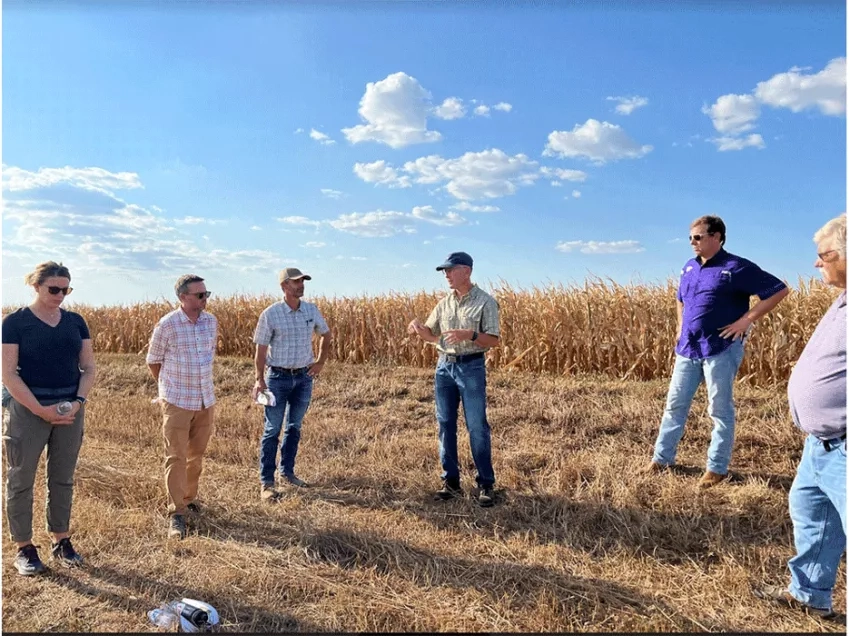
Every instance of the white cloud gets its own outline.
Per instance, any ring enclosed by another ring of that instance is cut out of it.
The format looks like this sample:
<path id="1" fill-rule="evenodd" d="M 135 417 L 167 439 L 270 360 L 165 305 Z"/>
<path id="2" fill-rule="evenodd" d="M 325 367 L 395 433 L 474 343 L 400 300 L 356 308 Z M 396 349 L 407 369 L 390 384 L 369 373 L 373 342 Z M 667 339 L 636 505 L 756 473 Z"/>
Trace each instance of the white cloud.
<path id="1" fill-rule="evenodd" d="M 411 175 L 415 183 L 424 184 L 445 183 L 445 189 L 457 199 L 465 201 L 501 197 L 514 194 L 518 187 L 533 184 L 540 175 L 537 162 L 530 160 L 524 153 L 511 156 L 496 148 L 477 152 L 468 152 L 460 157 L 452 159 L 445 159 L 437 155 L 430 155 L 404 164 L 403 171 Z"/>
<path id="2" fill-rule="evenodd" d="M 628 240 L 609 242 L 587 241 L 579 241 L 560 242 L 556 245 L 555 249 L 561 252 L 568 253 L 578 251 L 584 254 L 620 254 L 639 253 L 646 250 L 638 241 Z"/>
<path id="3" fill-rule="evenodd" d="M 551 181 L 550 184 L 553 187 L 562 187 L 563 185 L 563 183 L 559 181 Z"/>
<path id="4" fill-rule="evenodd" d="M 637 96 L 628 97 L 618 96 L 614 97 L 610 96 L 606 98 L 609 101 L 616 101 L 618 104 L 615 109 L 618 114 L 629 115 L 635 110 L 647 105 L 649 102 L 648 98 Z"/>
<path id="5" fill-rule="evenodd" d="M 338 219 L 328 222 L 331 226 L 340 231 L 363 237 L 377 238 L 388 237 L 403 233 L 413 234 L 416 230 L 411 223 L 411 215 L 402 212 L 379 210 L 365 213 L 354 213 L 341 215 Z"/>
<path id="6" fill-rule="evenodd" d="M 745 137 L 733 137 L 725 136 L 717 138 L 713 138 L 708 140 L 717 145 L 719 151 L 734 151 L 741 150 L 748 147 L 754 147 L 762 150 L 765 146 L 762 136 L 759 134 L 751 134 Z"/>
<path id="7" fill-rule="evenodd" d="M 576 124 L 572 131 L 554 131 L 550 132 L 543 156 L 576 157 L 586 157 L 598 164 L 627 158 L 632 159 L 643 157 L 654 148 L 650 145 L 640 146 L 631 139 L 620 126 L 605 122 L 600 122 L 594 119 L 589 119 L 582 125 Z"/>
<path id="8" fill-rule="evenodd" d="M 434 142 L 442 138 L 439 132 L 427 130 L 427 115 L 430 109 L 430 93 L 423 88 L 416 79 L 403 72 L 396 72 L 377 82 L 369 82 L 360 103 L 359 114 L 366 123 L 342 130 L 349 142 L 356 143 L 371 141 L 385 144 L 393 148 L 401 148 L 412 144 Z"/>
<path id="9" fill-rule="evenodd" d="M 450 212 L 443 214 L 436 212 L 432 206 L 418 206 L 413 208 L 411 215 L 418 219 L 442 226 L 455 226 L 465 224 L 466 220 L 455 212 Z"/>
<path id="10" fill-rule="evenodd" d="M 262 227 L 256 225 L 252 225 L 250 229 L 252 231 L 262 231 Z"/>
<path id="11" fill-rule="evenodd" d="M 465 116 L 466 110 L 461 99 L 456 97 L 449 97 L 443 101 L 443 103 L 433 111 L 436 117 L 446 120 L 452 120 L 461 118 Z"/>
<path id="12" fill-rule="evenodd" d="M 66 184 L 76 188 L 111 194 L 114 190 L 122 190 L 143 188 L 138 174 L 131 172 L 123 172 L 115 173 L 98 167 L 78 168 L 73 168 L 69 166 L 62 168 L 40 168 L 35 172 L 29 171 L 16 167 L 2 164 L 2 190 L 12 192 L 31 190 L 38 188 L 46 188 L 60 184 Z"/>
<path id="13" fill-rule="evenodd" d="M 545 167 L 545 166 L 540 169 L 542 175 L 548 178 L 553 178 L 561 181 L 580 182 L 584 182 L 587 177 L 587 173 L 583 171 L 579 170 L 566 169 Z"/>
<path id="14" fill-rule="evenodd" d="M 332 139 L 326 134 L 311 128 L 309 135 L 311 139 L 318 141 L 321 145 L 332 145 L 336 143 L 335 140 Z"/>
<path id="15" fill-rule="evenodd" d="M 368 183 L 373 183 L 387 186 L 391 188 L 406 188 L 411 186 L 410 179 L 408 176 L 399 176 L 397 171 L 383 160 L 379 160 L 371 163 L 356 163 L 353 169 L 354 173 L 362 180 Z"/>
<path id="16" fill-rule="evenodd" d="M 571 194 L 572 198 L 580 198 L 581 196 L 581 192 L 578 190 L 573 190 Z"/>
<path id="17" fill-rule="evenodd" d="M 476 107 L 473 112 L 477 116 L 489 116 L 490 107 L 482 104 Z"/>
<path id="18" fill-rule="evenodd" d="M 294 132 L 294 134 L 300 134 L 304 132 L 304 129 L 299 127 Z"/>
<path id="19" fill-rule="evenodd" d="M 181 225 L 198 225 L 202 224 L 215 225 L 221 225 L 226 224 L 226 221 L 222 219 L 213 219 L 191 216 L 187 216 L 180 219 L 174 219 L 174 223 Z"/>
<path id="20" fill-rule="evenodd" d="M 321 188 L 320 191 L 322 195 L 326 197 L 331 199 L 338 200 L 342 198 L 345 194 L 341 191 L 336 190 L 327 188 Z"/>
<path id="21" fill-rule="evenodd" d="M 754 92 L 755 97 L 762 103 L 778 108 L 787 108 L 796 113 L 808 108 L 817 108 L 825 115 L 842 115 L 846 108 L 846 58 L 840 57 L 832 60 L 819 72 L 807 75 L 800 72 L 804 70 L 796 66 L 787 72 L 777 74 L 768 80 L 758 83 Z"/>
<path id="22" fill-rule="evenodd" d="M 503 102 L 501 102 L 492 107 L 496 110 L 504 112 L 511 112 L 513 106 L 509 103 Z"/>
<path id="23" fill-rule="evenodd" d="M 703 106 L 702 112 L 710 117 L 715 128 L 718 132 L 726 134 L 738 134 L 750 130 L 754 127 L 754 122 L 760 117 L 760 107 L 756 99 L 751 95 L 742 95 L 728 94 L 720 97 L 711 107 Z"/>
<path id="24" fill-rule="evenodd" d="M 302 247 L 311 248 L 321 248 L 326 246 L 326 243 L 324 242 L 309 241 L 303 245 L 302 246 Z"/>
<path id="25" fill-rule="evenodd" d="M 500 207 L 489 205 L 475 205 L 471 204 L 466 201 L 461 201 L 461 202 L 451 205 L 450 209 L 473 212 L 486 213 L 496 212 L 500 211 Z"/>

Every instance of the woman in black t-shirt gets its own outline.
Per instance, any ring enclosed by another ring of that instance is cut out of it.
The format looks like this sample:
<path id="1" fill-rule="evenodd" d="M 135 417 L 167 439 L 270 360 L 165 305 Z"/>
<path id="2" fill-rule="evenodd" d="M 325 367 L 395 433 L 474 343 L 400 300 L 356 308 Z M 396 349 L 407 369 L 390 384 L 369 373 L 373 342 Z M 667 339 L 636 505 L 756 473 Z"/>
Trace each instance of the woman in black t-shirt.
<path id="1" fill-rule="evenodd" d="M 60 305 L 71 290 L 69 269 L 49 260 L 39 265 L 24 280 L 37 292 L 33 303 L 6 316 L 2 323 L 2 362 L 4 393 L 4 441 L 7 456 L 6 515 L 12 538 L 19 547 L 14 564 L 20 575 L 33 575 L 46 571 L 32 542 L 33 490 L 36 472 L 42 452 L 47 446 L 47 528 L 52 536 L 52 557 L 61 564 L 69 567 L 82 564 L 82 558 L 72 546 L 69 535 L 74 473 L 82 440 L 86 397 L 93 386 L 96 371 L 92 343 L 87 325 L 79 314 L 61 309 Z"/>

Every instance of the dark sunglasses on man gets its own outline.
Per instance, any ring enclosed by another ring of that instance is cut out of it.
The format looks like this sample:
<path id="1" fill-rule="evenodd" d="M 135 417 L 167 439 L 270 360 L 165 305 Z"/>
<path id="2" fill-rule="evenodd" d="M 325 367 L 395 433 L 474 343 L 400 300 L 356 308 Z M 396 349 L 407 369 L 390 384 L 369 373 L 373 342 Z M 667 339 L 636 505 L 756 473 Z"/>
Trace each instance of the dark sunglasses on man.
<path id="1" fill-rule="evenodd" d="M 204 292 L 190 293 L 187 295 L 192 296 L 193 296 L 200 300 L 206 299 L 210 297 L 212 293 L 211 291 L 206 291 Z"/>
<path id="2" fill-rule="evenodd" d="M 715 234 L 715 232 L 709 232 L 705 234 L 700 234 L 690 235 L 689 237 L 689 241 L 694 241 L 698 242 L 700 241 L 704 238 L 711 235 Z"/>
<path id="3" fill-rule="evenodd" d="M 56 295 L 62 292 L 64 296 L 68 295 L 73 291 L 73 287 L 48 286 L 48 292 L 52 295 Z"/>

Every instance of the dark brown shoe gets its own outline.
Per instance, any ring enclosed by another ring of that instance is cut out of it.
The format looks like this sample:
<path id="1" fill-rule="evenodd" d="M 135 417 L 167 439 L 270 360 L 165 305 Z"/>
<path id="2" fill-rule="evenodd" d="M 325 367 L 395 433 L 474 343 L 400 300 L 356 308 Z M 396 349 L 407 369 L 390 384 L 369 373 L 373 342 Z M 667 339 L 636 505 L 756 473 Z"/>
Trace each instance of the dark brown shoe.
<path id="1" fill-rule="evenodd" d="M 798 610 L 819 618 L 832 621 L 839 619 L 840 615 L 835 612 L 830 608 L 818 608 L 808 605 L 797 599 L 792 595 L 788 589 L 780 586 L 770 585 L 759 588 L 753 590 L 753 595 L 757 598 L 781 605 L 787 608 Z"/>

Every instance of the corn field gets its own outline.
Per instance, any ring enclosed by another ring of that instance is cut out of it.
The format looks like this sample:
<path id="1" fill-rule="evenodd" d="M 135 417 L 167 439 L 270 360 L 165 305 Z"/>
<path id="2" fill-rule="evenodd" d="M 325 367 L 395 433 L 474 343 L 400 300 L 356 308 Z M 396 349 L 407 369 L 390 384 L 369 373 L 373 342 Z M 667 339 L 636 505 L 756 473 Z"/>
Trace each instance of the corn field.
<path id="1" fill-rule="evenodd" d="M 593 373 L 624 379 L 655 379 L 668 377 L 673 366 L 676 323 L 676 282 L 672 280 L 660 285 L 620 285 L 597 278 L 579 286 L 553 285 L 545 288 L 515 289 L 502 282 L 490 291 L 500 303 L 501 346 L 488 352 L 489 367 L 565 375 Z M 406 326 L 414 316 L 424 320 L 445 292 L 421 292 L 412 294 L 393 293 L 374 297 L 313 297 L 333 332 L 332 361 L 430 367 L 436 362 L 436 348 L 407 334 Z M 815 280 L 802 281 L 774 311 L 757 323 L 750 337 L 739 378 L 755 386 L 770 386 L 785 382 L 802 349 L 837 292 Z M 94 307 L 73 304 L 67 307 L 82 314 L 89 325 L 96 352 L 144 353 L 156 320 L 176 306 L 164 300 L 126 306 Z M 253 357 L 253 332 L 260 312 L 279 297 L 238 295 L 211 299 L 207 308 L 219 321 L 218 355 Z"/>

